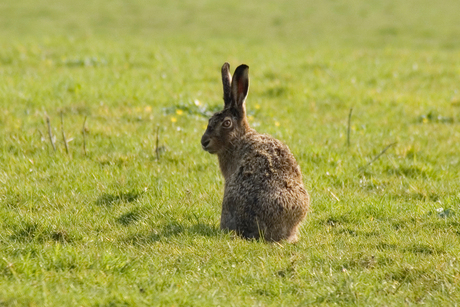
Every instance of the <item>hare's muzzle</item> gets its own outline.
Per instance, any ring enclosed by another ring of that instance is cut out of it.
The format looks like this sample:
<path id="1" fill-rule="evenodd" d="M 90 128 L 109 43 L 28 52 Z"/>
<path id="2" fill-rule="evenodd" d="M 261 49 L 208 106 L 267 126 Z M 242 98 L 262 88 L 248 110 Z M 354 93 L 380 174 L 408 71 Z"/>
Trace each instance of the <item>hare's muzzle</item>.
<path id="1" fill-rule="evenodd" d="M 210 143 L 210 138 L 205 135 L 204 134 L 202 138 L 201 139 L 201 143 L 202 147 L 206 152 Z"/>

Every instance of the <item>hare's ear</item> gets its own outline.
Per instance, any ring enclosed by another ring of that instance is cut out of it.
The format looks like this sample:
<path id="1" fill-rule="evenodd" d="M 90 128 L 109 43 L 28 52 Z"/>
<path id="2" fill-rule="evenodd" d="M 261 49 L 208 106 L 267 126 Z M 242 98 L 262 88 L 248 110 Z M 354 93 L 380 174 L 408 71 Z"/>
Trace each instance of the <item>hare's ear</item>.
<path id="1" fill-rule="evenodd" d="M 222 76 L 223 90 L 224 108 L 229 108 L 232 102 L 231 93 L 231 86 L 232 78 L 230 72 L 230 66 L 227 62 L 223 64 L 221 71 Z"/>
<path id="2" fill-rule="evenodd" d="M 233 104 L 234 102 L 234 107 L 240 111 L 242 111 L 243 115 L 245 114 L 245 101 L 248 93 L 249 85 L 249 75 L 248 77 L 249 67 L 243 63 L 242 65 L 238 66 L 234 73 L 231 88 L 232 98 Z"/>

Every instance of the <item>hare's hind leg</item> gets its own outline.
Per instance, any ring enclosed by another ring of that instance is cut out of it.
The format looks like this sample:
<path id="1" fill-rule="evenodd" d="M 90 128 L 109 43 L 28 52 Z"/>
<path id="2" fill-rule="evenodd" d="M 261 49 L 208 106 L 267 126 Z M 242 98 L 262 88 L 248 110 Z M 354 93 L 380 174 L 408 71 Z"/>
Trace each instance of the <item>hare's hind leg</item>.
<path id="1" fill-rule="evenodd" d="M 299 224 L 291 229 L 290 233 L 286 239 L 287 242 L 292 243 L 296 243 L 298 240 L 298 232 Z"/>
<path id="2" fill-rule="evenodd" d="M 288 242 L 289 243 L 294 243 L 298 241 L 298 226 L 292 227 L 293 226 L 280 225 L 279 227 L 275 227 L 270 229 L 266 232 L 264 236 L 266 241 L 275 242 L 279 242 L 284 240 Z"/>
<path id="3" fill-rule="evenodd" d="M 298 241 L 298 237 L 297 233 L 294 233 L 294 234 L 287 238 L 286 241 L 289 243 L 296 243 Z"/>

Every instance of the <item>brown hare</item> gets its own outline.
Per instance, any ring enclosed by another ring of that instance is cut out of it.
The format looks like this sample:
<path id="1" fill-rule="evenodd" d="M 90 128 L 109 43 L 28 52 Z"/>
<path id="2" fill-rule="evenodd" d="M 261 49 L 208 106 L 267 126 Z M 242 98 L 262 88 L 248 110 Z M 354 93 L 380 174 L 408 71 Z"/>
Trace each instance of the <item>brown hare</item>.
<path id="1" fill-rule="evenodd" d="M 229 64 L 225 63 L 222 67 L 222 74 L 224 106 L 223 110 L 214 114 L 210 119 L 206 130 L 201 140 L 202 148 L 212 154 L 217 154 L 221 171 L 225 180 L 225 186 L 221 217 L 221 229 L 233 231 L 245 238 L 253 238 L 257 239 L 261 236 L 267 241 L 280 241 L 297 242 L 298 226 L 306 215 L 310 201 L 309 195 L 304 187 L 300 169 L 294 157 L 287 146 L 278 140 L 268 135 L 260 134 L 250 127 L 247 120 L 245 102 L 249 88 L 248 65 L 241 65 L 236 69 L 232 78 Z"/>

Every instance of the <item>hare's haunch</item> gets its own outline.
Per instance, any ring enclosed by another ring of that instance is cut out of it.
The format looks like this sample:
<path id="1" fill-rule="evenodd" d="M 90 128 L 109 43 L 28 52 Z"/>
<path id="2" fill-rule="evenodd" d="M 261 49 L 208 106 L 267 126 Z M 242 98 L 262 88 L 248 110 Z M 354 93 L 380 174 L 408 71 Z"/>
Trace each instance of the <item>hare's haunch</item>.
<path id="1" fill-rule="evenodd" d="M 224 109 L 216 113 L 210 118 L 208 126 L 201 140 L 202 148 L 212 154 L 217 154 L 221 171 L 225 180 L 225 186 L 221 218 L 221 228 L 234 231 L 245 238 L 258 238 L 262 235 L 266 241 L 275 241 L 286 240 L 290 242 L 297 241 L 298 228 L 301 222 L 305 218 L 310 202 L 309 196 L 304 187 L 300 169 L 294 157 L 286 145 L 268 135 L 260 134 L 250 127 L 247 120 L 245 103 L 249 87 L 248 65 L 241 65 L 236 69 L 232 79 L 229 69 L 229 64 L 225 63 L 222 67 L 222 77 L 224 97 Z"/>

